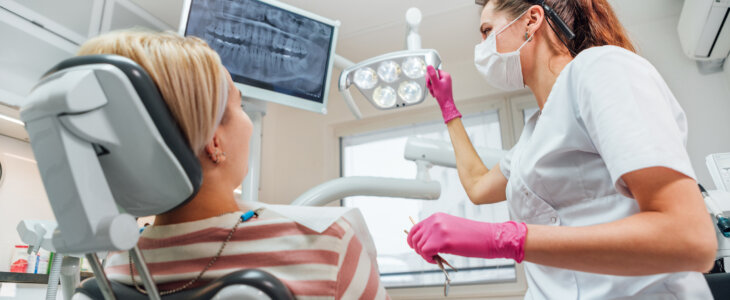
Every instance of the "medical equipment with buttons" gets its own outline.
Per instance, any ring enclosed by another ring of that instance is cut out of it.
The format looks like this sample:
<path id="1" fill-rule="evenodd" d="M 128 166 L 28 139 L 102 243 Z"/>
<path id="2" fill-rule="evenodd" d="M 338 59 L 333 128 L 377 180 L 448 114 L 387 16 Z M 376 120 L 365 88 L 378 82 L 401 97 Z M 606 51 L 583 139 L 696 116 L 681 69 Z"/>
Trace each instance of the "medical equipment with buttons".
<path id="1" fill-rule="evenodd" d="M 407 50 L 388 53 L 368 59 L 356 64 L 350 63 L 341 73 L 339 79 L 339 88 L 354 115 L 359 119 L 361 115 L 358 108 L 354 105 L 354 101 L 349 89 L 354 84 L 364 97 L 378 109 L 385 110 L 415 105 L 423 102 L 427 94 L 425 77 L 427 65 L 431 65 L 437 68 L 441 67 L 441 59 L 437 51 L 432 49 L 421 49 L 421 40 L 418 30 L 422 17 L 420 10 L 416 8 L 411 8 L 406 13 L 406 19 L 408 26 L 408 32 L 406 38 Z"/>
<path id="2" fill-rule="evenodd" d="M 713 198 L 709 194 L 700 183 L 699 187 L 707 207 L 713 217 L 717 223 L 716 224 L 717 228 L 722 235 L 726 237 L 730 237 L 730 220 L 723 216 L 723 212 Z"/>
<path id="3" fill-rule="evenodd" d="M 717 188 L 716 190 L 705 190 L 700 186 L 708 210 L 712 216 L 718 242 L 717 259 L 730 257 L 730 220 L 726 217 L 730 215 L 730 191 L 727 184 L 730 177 L 728 171 L 730 168 L 730 153 L 709 154 L 706 158 L 706 164 L 712 177 L 714 183 Z"/>
<path id="4" fill-rule="evenodd" d="M 706 156 L 706 162 L 708 169 L 717 188 L 724 191 L 730 191 L 730 153 L 719 153 Z"/>

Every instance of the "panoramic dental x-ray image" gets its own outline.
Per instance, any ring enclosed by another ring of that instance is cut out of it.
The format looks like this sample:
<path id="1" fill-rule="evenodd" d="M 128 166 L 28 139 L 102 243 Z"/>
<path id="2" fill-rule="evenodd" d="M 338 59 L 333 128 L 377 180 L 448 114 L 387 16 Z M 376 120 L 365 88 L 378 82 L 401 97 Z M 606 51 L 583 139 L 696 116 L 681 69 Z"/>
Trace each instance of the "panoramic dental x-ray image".
<path id="1" fill-rule="evenodd" d="M 333 28 L 329 26 L 261 2 L 250 0 L 195 0 L 192 4 L 186 35 L 197 36 L 207 41 L 218 53 L 235 81 L 244 83 L 306 99 L 321 102 L 325 86 L 325 78 L 328 59 L 328 50 L 332 41 Z"/>

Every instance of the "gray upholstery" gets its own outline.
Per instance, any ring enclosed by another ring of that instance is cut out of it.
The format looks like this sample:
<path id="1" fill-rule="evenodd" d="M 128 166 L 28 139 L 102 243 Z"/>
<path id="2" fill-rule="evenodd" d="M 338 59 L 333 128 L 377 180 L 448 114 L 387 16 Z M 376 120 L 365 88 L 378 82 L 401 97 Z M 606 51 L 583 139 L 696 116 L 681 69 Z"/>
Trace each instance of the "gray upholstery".
<path id="1" fill-rule="evenodd" d="M 160 297 L 164 300 L 200 299 L 203 300 L 210 299 L 225 287 L 233 285 L 247 285 L 255 288 L 263 292 L 272 299 L 277 300 L 293 300 L 294 297 L 285 285 L 279 280 L 269 273 L 259 270 L 252 269 L 250 270 L 243 270 L 234 272 L 215 280 L 202 287 L 187 290 L 177 293 Z M 125 285 L 112 281 L 112 287 L 117 299 L 134 300 L 145 300 L 149 298 L 145 295 L 140 293 L 133 287 Z M 102 295 L 95 278 L 89 278 L 81 283 L 81 285 L 76 289 L 75 293 L 82 293 L 93 299 L 103 299 Z"/>
<path id="2" fill-rule="evenodd" d="M 705 278 L 707 281 L 711 291 L 714 299 L 730 299 L 730 273 L 718 273 L 714 274 L 706 274 Z"/>

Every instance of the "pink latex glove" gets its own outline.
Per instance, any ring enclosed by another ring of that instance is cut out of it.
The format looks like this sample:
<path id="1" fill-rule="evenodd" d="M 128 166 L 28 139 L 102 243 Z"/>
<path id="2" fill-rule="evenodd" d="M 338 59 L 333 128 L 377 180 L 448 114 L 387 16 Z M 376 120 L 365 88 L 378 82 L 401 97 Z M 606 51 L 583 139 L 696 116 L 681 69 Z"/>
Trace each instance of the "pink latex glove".
<path id="1" fill-rule="evenodd" d="M 466 257 L 474 257 L 491 259 L 496 258 L 509 258 L 521 263 L 524 258 L 524 247 L 527 231 L 526 223 L 518 223 L 511 221 L 503 223 L 490 223 L 474 221 L 442 213 L 437 213 L 417 224 L 410 230 L 407 241 L 410 246 L 429 263 L 436 263 L 433 257 L 440 253 L 453 254 Z"/>
<path id="2" fill-rule="evenodd" d="M 437 101 L 441 109 L 445 124 L 454 119 L 462 117 L 462 116 L 455 106 L 452 93 L 452 83 L 450 74 L 448 72 L 440 70 L 436 71 L 433 66 L 427 66 L 426 84 L 430 93 Z"/>

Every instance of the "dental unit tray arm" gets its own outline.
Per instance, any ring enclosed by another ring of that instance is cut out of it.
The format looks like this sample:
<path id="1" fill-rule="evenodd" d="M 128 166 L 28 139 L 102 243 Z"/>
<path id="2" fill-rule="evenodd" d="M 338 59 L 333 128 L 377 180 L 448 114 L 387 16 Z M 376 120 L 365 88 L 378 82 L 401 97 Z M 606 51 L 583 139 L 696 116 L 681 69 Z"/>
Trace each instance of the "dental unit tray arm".
<path id="1" fill-rule="evenodd" d="M 292 202 L 292 205 L 301 206 L 323 206 L 329 204 L 330 202 L 353 196 L 366 196 L 389 197 L 432 200 L 436 200 L 440 197 L 441 191 L 440 183 L 435 181 L 372 177 L 342 177 L 321 184 L 305 192 Z"/>
<path id="2" fill-rule="evenodd" d="M 437 165 L 456 169 L 454 150 L 450 143 L 437 140 L 411 137 L 407 141 L 404 153 L 404 158 L 415 162 L 418 167 L 417 179 L 404 179 L 373 177 L 344 177 L 332 180 L 310 189 L 295 200 L 291 205 L 308 206 L 323 206 L 337 200 L 353 196 L 366 196 L 389 197 L 429 200 L 437 200 L 441 193 L 441 187 L 439 182 L 430 180 L 427 172 L 430 165 Z M 496 165 L 505 155 L 508 151 L 478 147 L 477 151 L 484 163 L 489 166 Z"/>
<path id="3" fill-rule="evenodd" d="M 406 143 L 404 158 L 413 162 L 424 161 L 434 165 L 452 168 L 456 168 L 456 161 L 453 147 L 451 143 L 438 140 L 410 137 Z M 489 148 L 475 148 L 483 163 L 489 168 L 499 163 L 502 158 L 506 155 L 507 151 Z"/>

